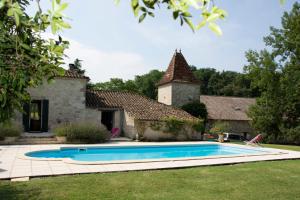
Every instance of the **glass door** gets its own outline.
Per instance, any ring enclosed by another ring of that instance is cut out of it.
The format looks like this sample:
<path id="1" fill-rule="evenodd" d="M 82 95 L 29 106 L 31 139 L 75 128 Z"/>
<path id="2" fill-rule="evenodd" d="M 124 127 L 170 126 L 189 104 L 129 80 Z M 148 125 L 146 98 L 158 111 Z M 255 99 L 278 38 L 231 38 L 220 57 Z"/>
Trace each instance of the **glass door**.
<path id="1" fill-rule="evenodd" d="M 30 118 L 30 122 L 29 127 L 30 125 L 30 131 L 36 132 L 40 132 L 42 127 L 41 110 L 42 110 L 41 105 L 41 101 L 39 100 L 35 100 L 31 102 L 30 107 L 30 112 L 29 116 Z"/>

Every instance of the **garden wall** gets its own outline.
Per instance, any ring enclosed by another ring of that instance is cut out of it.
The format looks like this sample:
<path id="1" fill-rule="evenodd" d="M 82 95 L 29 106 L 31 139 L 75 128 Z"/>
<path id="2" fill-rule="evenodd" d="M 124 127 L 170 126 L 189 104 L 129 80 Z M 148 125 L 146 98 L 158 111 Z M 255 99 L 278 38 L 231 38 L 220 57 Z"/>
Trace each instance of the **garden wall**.
<path id="1" fill-rule="evenodd" d="M 175 128 L 177 127 L 170 128 L 165 121 L 154 121 L 140 120 L 136 120 L 134 121 L 135 125 L 135 128 L 137 132 L 139 137 L 138 139 L 142 141 L 177 141 L 196 140 L 200 140 L 201 138 L 201 133 L 198 131 L 194 130 L 194 128 L 189 124 L 185 124 L 180 128 Z"/>

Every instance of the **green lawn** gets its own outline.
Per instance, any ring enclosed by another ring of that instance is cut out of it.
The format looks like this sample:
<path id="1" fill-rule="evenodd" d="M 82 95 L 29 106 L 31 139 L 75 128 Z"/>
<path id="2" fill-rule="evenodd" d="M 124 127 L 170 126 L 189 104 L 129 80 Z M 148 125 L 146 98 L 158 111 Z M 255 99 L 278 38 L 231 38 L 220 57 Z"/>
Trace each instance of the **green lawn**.
<path id="1" fill-rule="evenodd" d="M 126 199 L 130 200 L 153 199 L 187 200 L 192 199 L 218 200 L 225 199 L 231 200 L 238 199 L 256 200 L 271 199 L 300 199 L 300 160 L 290 160 L 288 161 L 273 161 L 221 166 L 200 167 L 184 169 L 134 172 L 64 176 L 45 178 L 36 178 L 26 182 L 12 183 L 8 181 L 0 181 L 0 199 L 6 200 L 13 199 L 98 199 L 105 200 Z M 284 146 L 279 146 L 284 149 L 292 149 L 300 151 L 300 147 Z"/>

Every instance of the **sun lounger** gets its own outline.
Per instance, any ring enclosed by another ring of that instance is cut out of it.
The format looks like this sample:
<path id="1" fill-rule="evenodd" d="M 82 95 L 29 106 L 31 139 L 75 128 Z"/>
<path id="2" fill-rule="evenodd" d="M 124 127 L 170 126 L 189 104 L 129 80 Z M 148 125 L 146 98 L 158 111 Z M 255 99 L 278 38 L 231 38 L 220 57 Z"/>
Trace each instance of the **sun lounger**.
<path id="1" fill-rule="evenodd" d="M 261 141 L 262 141 L 262 136 L 263 135 L 259 134 L 251 140 L 249 141 L 243 141 L 247 144 L 245 145 L 259 146 Z"/>

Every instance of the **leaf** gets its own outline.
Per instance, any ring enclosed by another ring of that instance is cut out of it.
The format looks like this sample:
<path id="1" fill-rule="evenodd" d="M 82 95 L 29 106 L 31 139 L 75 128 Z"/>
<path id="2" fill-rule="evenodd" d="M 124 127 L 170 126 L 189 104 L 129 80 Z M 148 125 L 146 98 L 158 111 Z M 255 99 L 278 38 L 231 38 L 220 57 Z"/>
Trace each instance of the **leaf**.
<path id="1" fill-rule="evenodd" d="M 196 27 L 197 30 L 205 26 L 207 22 L 205 21 L 207 20 L 203 20 L 203 21 L 199 23 Z"/>
<path id="2" fill-rule="evenodd" d="M 1 0 L 0 3 L 0 10 L 5 4 L 5 0 Z"/>
<path id="3" fill-rule="evenodd" d="M 280 4 L 283 5 L 286 3 L 286 0 L 280 0 Z"/>
<path id="4" fill-rule="evenodd" d="M 145 18 L 147 14 L 146 13 L 142 14 L 139 18 L 139 23 L 141 23 Z"/>
<path id="5" fill-rule="evenodd" d="M 183 18 L 184 20 L 189 26 L 192 30 L 194 33 L 195 28 L 191 20 L 187 18 Z"/>
<path id="6" fill-rule="evenodd" d="M 119 5 L 120 1 L 121 0 L 114 0 L 115 5 Z"/>
<path id="7" fill-rule="evenodd" d="M 220 17 L 220 15 L 216 13 L 212 13 L 207 19 L 207 22 L 211 22 L 214 21 Z"/>
<path id="8" fill-rule="evenodd" d="M 187 0 L 191 6 L 192 5 L 195 9 L 199 9 L 200 7 L 196 0 Z"/>
<path id="9" fill-rule="evenodd" d="M 221 34 L 222 36 L 222 31 L 218 25 L 214 23 L 209 23 L 208 27 L 216 34 L 220 36 Z"/>
<path id="10" fill-rule="evenodd" d="M 136 10 L 137 7 L 139 7 L 139 0 L 131 0 L 131 8 L 132 6 L 133 10 Z"/>
<path id="11" fill-rule="evenodd" d="M 9 8 L 7 12 L 8 17 L 9 16 L 13 16 L 14 14 L 14 9 L 13 8 Z"/>
<path id="12" fill-rule="evenodd" d="M 176 19 L 178 18 L 179 13 L 178 9 L 177 11 L 174 11 L 173 14 L 173 18 Z"/>
<path id="13" fill-rule="evenodd" d="M 60 7 L 55 11 L 57 12 L 61 12 L 67 8 L 68 6 L 68 4 L 66 3 L 61 4 Z"/>
<path id="14" fill-rule="evenodd" d="M 185 12 L 181 14 L 183 15 L 181 16 L 188 17 L 192 17 L 192 16 L 189 12 Z"/>
<path id="15" fill-rule="evenodd" d="M 15 20 L 16 24 L 16 26 L 19 26 L 20 22 L 19 16 L 18 13 L 15 12 L 14 15 Z"/>
<path id="16" fill-rule="evenodd" d="M 148 12 L 148 15 L 152 16 L 150 17 L 155 17 L 154 13 L 150 12 Z"/>

